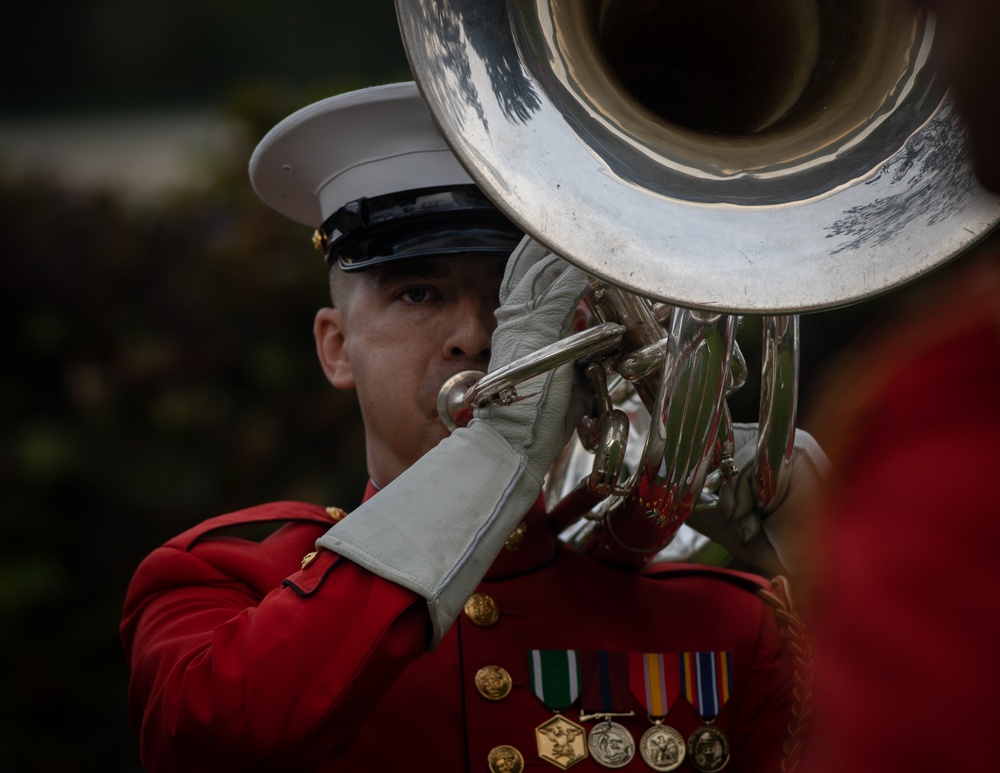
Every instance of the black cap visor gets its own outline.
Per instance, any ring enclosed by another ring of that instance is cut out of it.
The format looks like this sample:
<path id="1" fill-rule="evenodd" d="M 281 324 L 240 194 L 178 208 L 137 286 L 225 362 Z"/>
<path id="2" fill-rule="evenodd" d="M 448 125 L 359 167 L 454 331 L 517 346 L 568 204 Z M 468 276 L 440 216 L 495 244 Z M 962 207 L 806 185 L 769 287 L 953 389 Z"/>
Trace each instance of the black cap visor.
<path id="1" fill-rule="evenodd" d="M 359 271 L 391 262 L 454 255 L 509 255 L 524 235 L 474 186 L 422 189 L 350 202 L 329 218 L 319 230 L 328 264 L 337 261 L 345 272 Z"/>

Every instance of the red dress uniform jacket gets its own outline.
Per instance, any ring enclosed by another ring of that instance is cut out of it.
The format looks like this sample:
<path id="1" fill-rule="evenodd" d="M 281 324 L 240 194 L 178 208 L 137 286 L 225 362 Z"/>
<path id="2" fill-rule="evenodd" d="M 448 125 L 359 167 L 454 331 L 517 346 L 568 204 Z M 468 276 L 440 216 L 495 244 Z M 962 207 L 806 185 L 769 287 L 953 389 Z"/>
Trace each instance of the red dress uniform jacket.
<path id="1" fill-rule="evenodd" d="M 910 773 L 963 769 L 983 758 L 971 746 L 996 736 L 1000 679 L 1000 565 L 996 553 L 1000 538 L 1000 514 L 996 485 L 1000 428 L 1000 251 L 961 268 L 960 273 L 934 285 L 935 294 L 844 367 L 842 378 L 831 385 L 831 400 L 822 404 L 830 430 L 816 430 L 833 463 L 832 490 L 820 541 L 829 572 L 821 577 L 815 616 L 816 678 L 815 749 L 806 771 L 906 771 Z"/>
<path id="2" fill-rule="evenodd" d="M 333 771 L 487 771 L 491 749 L 511 745 L 522 753 L 526 770 L 557 770 L 538 756 L 535 728 L 555 716 L 530 690 L 528 660 L 532 648 L 633 652 L 729 651 L 733 662 L 733 690 L 715 723 L 730 739 L 732 771 L 778 771 L 792 711 L 790 660 L 772 608 L 754 593 L 760 581 L 738 573 L 675 565 L 647 576 L 614 570 L 571 551 L 556 539 L 539 507 L 528 515 L 522 544 L 502 551 L 478 590 L 494 600 L 499 618 L 485 627 L 462 614 L 435 651 L 426 651 L 429 621 L 424 600 L 328 551 L 322 551 L 302 570 L 299 564 L 332 522 L 324 508 L 284 501 L 213 519 L 177 537 L 150 555 L 137 570 L 125 602 L 122 636 L 131 668 L 130 709 L 140 735 L 142 760 L 150 771 L 286 770 Z M 509 672 L 514 687 L 501 701 L 484 699 L 475 686 L 476 671 L 494 664 Z M 225 535 L 228 527 L 272 521 L 284 524 L 260 543 Z M 682 699 L 670 711 L 667 722 L 686 737 L 703 723 Z M 622 720 L 637 741 L 650 724 L 639 702 L 635 716 Z M 589 757 L 572 766 L 578 772 L 602 769 Z M 625 770 L 650 770 L 637 753 Z M 563 714 L 578 722 L 579 703 Z M 694 770 L 686 760 L 680 770 Z"/>

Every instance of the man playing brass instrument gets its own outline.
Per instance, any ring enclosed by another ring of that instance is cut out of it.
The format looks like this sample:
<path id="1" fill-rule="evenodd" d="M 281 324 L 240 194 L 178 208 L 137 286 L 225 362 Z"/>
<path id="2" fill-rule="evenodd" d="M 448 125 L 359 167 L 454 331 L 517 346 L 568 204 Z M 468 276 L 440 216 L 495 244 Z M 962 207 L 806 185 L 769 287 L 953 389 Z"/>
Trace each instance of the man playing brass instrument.
<path id="1" fill-rule="evenodd" d="M 550 528 L 538 493 L 546 471 L 576 426 L 573 368 L 567 365 L 521 385 L 517 403 L 479 408 L 473 421 L 449 435 L 437 414 L 437 394 L 444 380 L 464 369 L 495 369 L 566 334 L 587 284 L 585 276 L 523 235 L 482 196 L 437 134 L 413 84 L 396 84 L 330 98 L 293 114 L 264 137 L 251 160 L 251 177 L 263 200 L 287 216 L 317 228 L 330 269 L 333 306 L 317 313 L 315 334 L 320 362 L 334 388 L 356 390 L 364 420 L 369 481 L 364 503 L 352 513 L 295 502 L 269 504 L 203 522 L 152 553 L 137 570 L 126 600 L 122 633 L 132 671 L 131 708 L 148 770 L 516 770 L 554 766 L 582 771 L 602 769 L 585 739 L 598 723 L 613 721 L 637 741 L 646 732 L 713 735 L 733 771 L 775 771 L 786 753 L 793 706 L 791 656 L 758 577 L 719 569 L 673 564 L 638 573 L 620 571 L 575 553 Z M 281 526 L 261 543 L 222 535 L 223 528 L 265 522 Z M 624 767 L 638 771 L 654 766 L 634 750 Z M 656 770 L 694 770 L 682 759 Z"/>

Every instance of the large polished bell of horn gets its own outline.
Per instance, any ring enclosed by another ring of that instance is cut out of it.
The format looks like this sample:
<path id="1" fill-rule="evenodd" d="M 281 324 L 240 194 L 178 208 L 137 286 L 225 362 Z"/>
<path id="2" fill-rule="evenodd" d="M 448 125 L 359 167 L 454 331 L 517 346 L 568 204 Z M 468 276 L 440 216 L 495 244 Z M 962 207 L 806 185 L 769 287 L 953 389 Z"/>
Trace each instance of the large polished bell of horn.
<path id="1" fill-rule="evenodd" d="M 937 267 L 981 240 L 1000 218 L 1000 202 L 975 183 L 939 71 L 935 21 L 906 0 L 767 0 L 727 2 L 704 0 L 397 0 L 398 19 L 415 79 L 444 136 L 477 184 L 531 236 L 593 276 L 590 308 L 617 350 L 602 345 L 589 351 L 599 410 L 591 429 L 599 435 L 593 471 L 555 511 L 590 511 L 596 527 L 577 542 L 584 551 L 615 564 L 637 566 L 662 547 L 718 480 L 733 480 L 733 434 L 725 399 L 746 376 L 735 337 L 742 313 L 766 315 L 755 496 L 762 507 L 779 500 L 791 452 L 797 387 L 797 313 L 833 308 L 880 295 Z M 617 474 L 628 426 L 610 399 L 609 378 L 628 386 L 649 412 L 645 447 L 628 481 Z M 578 354 L 571 345 L 483 379 L 466 394 L 477 400 L 511 398 L 519 379 Z"/>
<path id="2" fill-rule="evenodd" d="M 631 291 L 688 307 L 756 313 L 825 309 L 876 296 L 940 265 L 978 240 L 997 219 L 998 202 L 981 191 L 969 175 L 959 129 L 946 103 L 937 66 L 935 23 L 904 0 L 770 0 L 719 2 L 708 0 L 397 0 L 397 14 L 415 78 L 444 135 L 482 189 L 528 233 L 589 272 Z"/>

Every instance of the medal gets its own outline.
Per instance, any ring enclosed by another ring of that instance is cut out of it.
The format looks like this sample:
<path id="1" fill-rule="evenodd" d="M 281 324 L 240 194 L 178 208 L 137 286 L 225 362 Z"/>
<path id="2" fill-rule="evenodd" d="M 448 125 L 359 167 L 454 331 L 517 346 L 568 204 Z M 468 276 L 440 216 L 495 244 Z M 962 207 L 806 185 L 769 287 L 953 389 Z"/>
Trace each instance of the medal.
<path id="1" fill-rule="evenodd" d="M 628 729 L 619 723 L 612 721 L 611 717 L 634 715 L 629 687 L 629 666 L 627 654 L 602 651 L 579 653 L 581 678 L 581 721 L 592 719 L 600 720 L 590 731 L 587 742 L 589 753 L 598 764 L 611 769 L 624 767 L 635 757 L 635 741 Z"/>
<path id="2" fill-rule="evenodd" d="M 540 758 L 564 770 L 568 768 L 587 757 L 587 748 L 584 742 L 585 729 L 561 715 L 557 715 L 536 728 L 536 741 Z"/>
<path id="3" fill-rule="evenodd" d="M 640 754 L 648 766 L 658 771 L 673 771 L 683 763 L 687 749 L 682 735 L 675 729 L 662 723 L 681 691 L 681 677 L 676 665 L 675 655 L 659 653 L 631 653 L 630 657 L 630 683 L 633 694 L 646 709 L 652 725 L 642 736 L 639 746 Z"/>
<path id="4" fill-rule="evenodd" d="M 605 717 L 592 729 L 587 740 L 587 747 L 594 760 L 604 767 L 614 769 L 624 767 L 634 758 L 635 750 L 635 743 L 633 737 L 626 727 Z"/>
<path id="5" fill-rule="evenodd" d="M 648 729 L 643 735 L 640 742 L 640 753 L 644 761 L 653 769 L 659 771 L 672 771 L 680 766 L 686 756 L 686 745 L 683 737 L 677 730 L 658 721 L 654 720 L 653 726 Z"/>
<path id="6" fill-rule="evenodd" d="M 680 654 L 681 679 L 684 696 L 707 724 L 693 732 L 687 741 L 687 755 L 694 767 L 703 773 L 713 773 L 725 767 L 729 760 L 729 745 L 724 733 L 711 724 L 729 698 L 732 686 L 732 673 L 731 652 L 686 652 Z"/>
<path id="7" fill-rule="evenodd" d="M 713 773 L 722 769 L 729 762 L 729 746 L 725 735 L 717 728 L 712 725 L 705 725 L 692 733 L 687 742 L 687 755 L 694 767 L 703 773 Z"/>
<path id="8" fill-rule="evenodd" d="M 557 714 L 536 728 L 535 733 L 539 757 L 557 767 L 565 770 L 588 756 L 584 728 L 558 713 L 573 704 L 580 695 L 580 676 L 576 650 L 531 650 L 529 660 L 529 672 L 532 691 L 545 706 Z"/>

